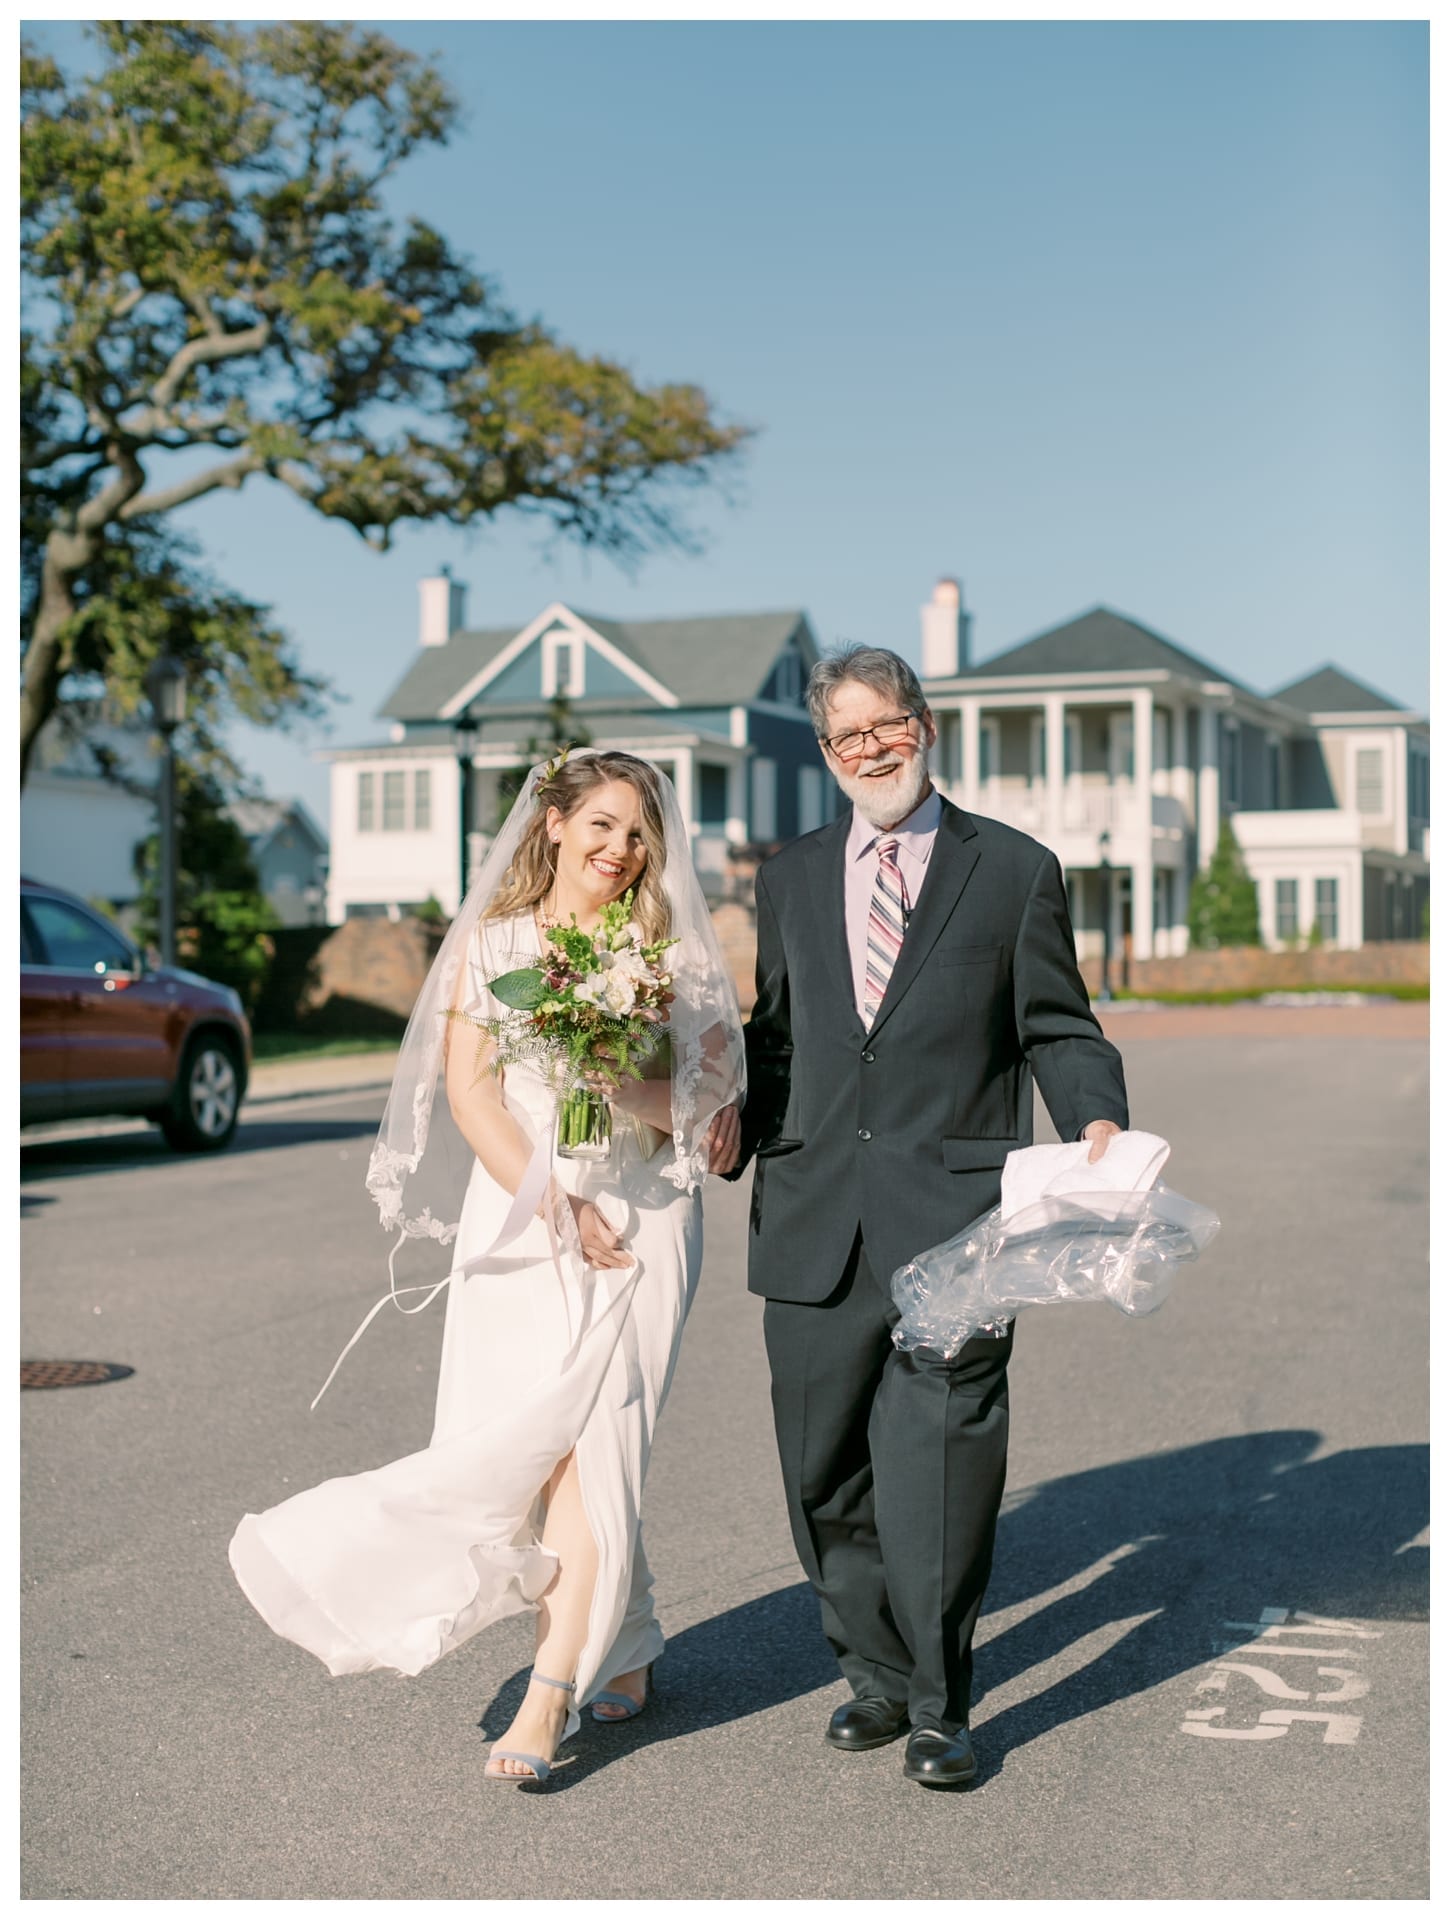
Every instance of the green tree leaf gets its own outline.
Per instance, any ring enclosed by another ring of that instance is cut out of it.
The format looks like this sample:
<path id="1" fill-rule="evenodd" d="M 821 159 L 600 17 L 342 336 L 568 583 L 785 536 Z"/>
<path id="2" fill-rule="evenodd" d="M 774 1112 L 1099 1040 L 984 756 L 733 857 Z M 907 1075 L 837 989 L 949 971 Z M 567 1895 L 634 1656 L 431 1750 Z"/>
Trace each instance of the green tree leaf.
<path id="1" fill-rule="evenodd" d="M 102 57 L 93 75 L 69 75 L 58 62 L 22 47 L 21 210 L 22 266 L 22 780 L 38 733 L 73 672 L 82 610 L 93 657 L 106 679 L 155 643 L 135 595 L 102 607 L 117 572 L 147 570 L 143 537 L 192 500 L 268 481 L 385 550 L 399 525 L 428 521 L 463 527 L 509 509 L 534 515 L 543 529 L 632 562 L 658 547 L 694 547 L 679 492 L 718 478 L 749 435 L 688 382 L 642 386 L 622 364 L 582 353 L 508 310 L 496 288 L 423 219 L 394 223 L 383 208 L 384 183 L 414 154 L 448 140 L 459 109 L 439 71 L 368 27 L 301 20 L 254 27 L 203 21 L 103 21 L 91 27 Z M 262 704 L 302 705 L 322 692 L 259 627 L 250 655 L 272 673 Z M 227 696 L 243 709 L 245 678 L 222 645 Z M 203 622 L 194 649 L 211 657 L 216 637 Z"/>

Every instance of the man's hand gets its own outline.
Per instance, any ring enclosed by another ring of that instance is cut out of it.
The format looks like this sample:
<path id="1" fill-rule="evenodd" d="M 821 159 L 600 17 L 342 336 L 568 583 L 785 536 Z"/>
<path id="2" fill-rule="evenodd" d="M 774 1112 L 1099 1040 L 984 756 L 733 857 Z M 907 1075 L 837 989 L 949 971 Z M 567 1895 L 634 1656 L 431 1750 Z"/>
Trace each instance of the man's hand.
<path id="1" fill-rule="evenodd" d="M 708 1171 L 712 1174 L 721 1175 L 733 1169 L 739 1156 L 741 1134 L 739 1110 L 735 1105 L 722 1108 L 715 1114 L 706 1137 L 708 1152 Z"/>
<path id="2" fill-rule="evenodd" d="M 1102 1158 L 1112 1137 L 1123 1131 L 1116 1123 L 1104 1119 L 1089 1123 L 1083 1130 L 1082 1138 L 1090 1143 L 1089 1166 Z"/>

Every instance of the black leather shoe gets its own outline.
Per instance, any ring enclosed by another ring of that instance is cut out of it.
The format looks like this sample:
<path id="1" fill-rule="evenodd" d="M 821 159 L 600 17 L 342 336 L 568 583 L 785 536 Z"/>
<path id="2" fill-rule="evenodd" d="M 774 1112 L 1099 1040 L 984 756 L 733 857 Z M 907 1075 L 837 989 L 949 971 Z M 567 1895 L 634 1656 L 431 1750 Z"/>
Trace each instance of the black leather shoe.
<path id="1" fill-rule="evenodd" d="M 923 1785 L 934 1787 L 951 1787 L 969 1785 L 976 1777 L 977 1763 L 966 1728 L 956 1733 L 946 1733 L 936 1728 L 913 1728 L 908 1738 L 903 1769 L 906 1778 Z"/>
<path id="2" fill-rule="evenodd" d="M 835 1710 L 831 1717 L 825 1737 L 828 1744 L 845 1751 L 866 1751 L 888 1744 L 900 1736 L 907 1724 L 908 1710 L 906 1704 L 874 1696 L 864 1696 L 853 1700 Z"/>

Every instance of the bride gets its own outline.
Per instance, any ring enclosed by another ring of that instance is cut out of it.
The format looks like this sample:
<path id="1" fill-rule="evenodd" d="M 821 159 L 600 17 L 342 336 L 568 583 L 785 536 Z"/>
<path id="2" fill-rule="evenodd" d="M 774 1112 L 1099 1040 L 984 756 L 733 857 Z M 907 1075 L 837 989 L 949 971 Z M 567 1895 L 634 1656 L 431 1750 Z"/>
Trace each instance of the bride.
<path id="1" fill-rule="evenodd" d="M 267 1623 L 340 1674 L 388 1668 L 413 1676 L 493 1620 L 536 1609 L 535 1669 L 518 1714 L 490 1754 L 485 1777 L 510 1782 L 543 1780 L 586 1705 L 598 1720 L 632 1718 L 645 1702 L 650 1665 L 663 1648 L 640 1531 L 640 1500 L 655 1422 L 668 1388 L 701 1262 L 701 1181 L 735 1162 L 745 1056 L 736 1001 L 696 878 L 672 786 L 651 765 L 623 752 L 583 751 L 533 771 L 439 952 L 410 1021 L 367 1179 L 387 1227 L 406 1237 L 454 1243 L 451 1270 L 412 1312 L 446 1285 L 448 1297 L 433 1437 L 425 1449 L 373 1470 L 323 1483 L 239 1524 L 229 1554 L 238 1582 Z M 531 1063 L 496 1070 L 485 1022 L 504 1011 L 487 984 L 512 969 L 538 964 L 551 925 L 596 926 L 603 906 L 633 889 L 633 914 L 646 942 L 673 934 L 668 1032 L 642 1080 L 611 1091 L 612 1142 L 607 1159 L 566 1158 L 554 1148 L 556 1093 Z"/>

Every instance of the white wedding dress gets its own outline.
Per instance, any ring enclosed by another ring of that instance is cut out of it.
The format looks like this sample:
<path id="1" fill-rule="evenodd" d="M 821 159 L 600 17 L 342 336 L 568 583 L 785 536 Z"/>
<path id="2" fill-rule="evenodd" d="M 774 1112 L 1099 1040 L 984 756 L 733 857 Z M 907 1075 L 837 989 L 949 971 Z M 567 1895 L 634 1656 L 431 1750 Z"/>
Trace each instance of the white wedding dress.
<path id="1" fill-rule="evenodd" d="M 655 1423 L 667 1392 L 701 1263 L 701 1199 L 664 1178 L 669 1150 L 648 1153 L 649 1132 L 617 1122 L 610 1160 L 555 1159 L 555 1177 L 571 1192 L 599 1199 L 636 1264 L 628 1269 L 556 1268 L 545 1223 L 533 1218 L 512 1245 L 488 1255 L 513 1198 L 475 1161 L 454 1247 L 433 1435 L 426 1448 L 373 1470 L 327 1481 L 241 1523 L 230 1545 L 230 1562 L 245 1593 L 272 1629 L 320 1658 L 334 1675 L 386 1668 L 413 1676 L 492 1621 L 531 1608 L 554 1574 L 555 1558 L 539 1544 L 540 1489 L 560 1459 L 574 1450 L 587 1519 L 598 1549 L 598 1575 L 570 1720 L 613 1676 L 648 1665 L 663 1649 L 640 1532 L 640 1503 Z M 484 922 L 469 948 L 467 1011 L 485 1017 L 499 1011 L 484 983 L 539 952 L 532 916 Z M 554 1122 L 554 1097 L 534 1069 L 515 1064 L 504 1075 L 505 1104 L 530 1142 Z"/>

